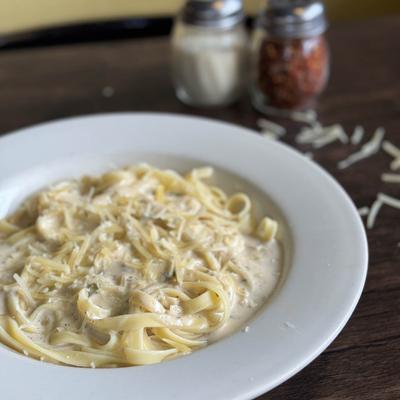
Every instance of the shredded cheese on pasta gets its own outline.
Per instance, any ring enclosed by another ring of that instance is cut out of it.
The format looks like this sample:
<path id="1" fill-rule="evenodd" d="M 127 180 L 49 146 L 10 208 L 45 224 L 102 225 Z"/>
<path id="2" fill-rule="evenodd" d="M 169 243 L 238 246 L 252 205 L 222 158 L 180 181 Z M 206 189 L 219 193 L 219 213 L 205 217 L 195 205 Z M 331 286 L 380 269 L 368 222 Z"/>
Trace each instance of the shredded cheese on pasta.
<path id="1" fill-rule="evenodd" d="M 214 173 L 210 167 L 195 169 L 184 177 L 171 170 L 160 170 L 144 164 L 109 172 L 99 177 L 90 177 L 62 182 L 30 198 L 12 215 L 0 222 L 0 292 L 5 298 L 6 308 L 0 315 L 0 341 L 14 349 L 37 359 L 79 367 L 104 367 L 151 364 L 185 354 L 206 345 L 209 334 L 223 326 L 230 317 L 235 304 L 251 293 L 254 277 L 246 265 L 246 259 L 251 256 L 246 243 L 246 235 L 253 235 L 260 244 L 274 239 L 278 228 L 277 222 L 267 217 L 257 224 L 253 217 L 251 200 L 245 193 L 237 193 L 230 197 L 217 187 L 204 183 Z"/>

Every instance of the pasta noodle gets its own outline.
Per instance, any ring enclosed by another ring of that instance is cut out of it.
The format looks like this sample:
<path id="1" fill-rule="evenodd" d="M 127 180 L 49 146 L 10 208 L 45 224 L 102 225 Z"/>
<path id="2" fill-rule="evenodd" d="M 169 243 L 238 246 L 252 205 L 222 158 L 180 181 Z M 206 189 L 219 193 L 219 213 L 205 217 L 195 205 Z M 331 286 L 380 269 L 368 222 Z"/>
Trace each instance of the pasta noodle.
<path id="1" fill-rule="evenodd" d="M 260 257 L 260 249 L 275 241 L 278 223 L 267 216 L 256 224 L 250 199 L 244 192 L 229 196 L 220 189 L 204 182 L 214 174 L 211 167 L 194 169 L 184 177 L 171 170 L 162 170 L 142 164 L 108 172 L 98 177 L 88 177 L 59 183 L 26 200 L 15 213 L 0 222 L 0 301 L 3 296 L 6 304 L 0 310 L 0 341 L 15 350 L 41 360 L 79 367 L 108 367 L 151 364 L 191 352 L 206 345 L 211 335 L 229 322 L 239 304 L 246 304 L 257 279 L 249 265 Z"/>

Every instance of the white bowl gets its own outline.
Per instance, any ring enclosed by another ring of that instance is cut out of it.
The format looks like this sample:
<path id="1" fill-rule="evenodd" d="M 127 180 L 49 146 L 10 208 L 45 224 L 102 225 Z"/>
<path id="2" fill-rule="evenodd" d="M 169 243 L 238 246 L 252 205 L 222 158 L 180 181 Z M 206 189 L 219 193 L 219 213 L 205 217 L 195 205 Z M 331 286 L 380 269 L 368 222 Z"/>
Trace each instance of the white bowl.
<path id="1" fill-rule="evenodd" d="M 156 365 L 113 369 L 79 369 L 36 361 L 0 346 L 1 394 L 6 399 L 28 398 L 32 400 L 123 399 L 250 399 L 277 386 L 307 365 L 329 345 L 347 322 L 361 294 L 367 272 L 368 252 L 365 231 L 356 209 L 344 190 L 321 168 L 285 145 L 261 138 L 248 129 L 206 119 L 154 113 L 122 113 L 74 118 L 34 126 L 0 138 L 0 217 L 4 217 L 28 194 L 58 179 L 99 172 L 112 166 L 143 161 L 180 170 L 200 165 L 214 165 L 227 190 L 239 185 L 265 203 L 266 210 L 281 221 L 285 253 L 285 278 L 265 308 L 249 323 L 250 329 L 247 333 L 241 331 L 190 355 Z"/>

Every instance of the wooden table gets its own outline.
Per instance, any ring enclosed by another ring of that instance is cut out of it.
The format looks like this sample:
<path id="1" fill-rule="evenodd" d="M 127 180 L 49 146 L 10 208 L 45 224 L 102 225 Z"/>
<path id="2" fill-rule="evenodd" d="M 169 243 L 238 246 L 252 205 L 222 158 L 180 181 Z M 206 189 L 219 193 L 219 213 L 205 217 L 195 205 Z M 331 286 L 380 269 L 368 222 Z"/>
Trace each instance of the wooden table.
<path id="1" fill-rule="evenodd" d="M 44 121 L 73 115 L 114 111 L 136 111 L 149 110 L 203 115 L 228 121 L 255 128 L 258 115 L 251 107 L 247 98 L 235 106 L 225 109 L 201 111 L 186 107 L 175 99 L 169 76 L 167 39 L 161 38 L 2 51 L 0 57 L 0 133 Z M 375 228 L 368 231 L 370 250 L 370 268 L 364 293 L 354 315 L 343 331 L 330 347 L 310 365 L 296 376 L 261 398 L 291 400 L 400 399 L 400 212 L 384 206 Z M 330 84 L 320 103 L 319 110 L 321 121 L 325 124 L 340 122 L 350 133 L 356 124 L 362 124 L 370 135 L 378 126 L 385 126 L 389 140 L 400 145 L 400 16 L 371 21 L 333 25 L 329 33 L 332 55 L 332 72 Z M 388 169 L 389 157 L 382 152 L 345 170 L 338 170 L 335 163 L 354 151 L 354 147 L 333 144 L 314 152 L 315 159 L 338 179 L 352 197 L 357 206 L 370 206 L 379 190 L 400 198 L 400 185 L 382 183 L 379 175 Z M 101 91 L 109 85 L 115 92 L 112 97 L 105 97 Z M 295 126 L 290 124 L 291 130 L 285 140 L 292 144 Z M 304 146 L 301 151 L 310 150 Z"/>

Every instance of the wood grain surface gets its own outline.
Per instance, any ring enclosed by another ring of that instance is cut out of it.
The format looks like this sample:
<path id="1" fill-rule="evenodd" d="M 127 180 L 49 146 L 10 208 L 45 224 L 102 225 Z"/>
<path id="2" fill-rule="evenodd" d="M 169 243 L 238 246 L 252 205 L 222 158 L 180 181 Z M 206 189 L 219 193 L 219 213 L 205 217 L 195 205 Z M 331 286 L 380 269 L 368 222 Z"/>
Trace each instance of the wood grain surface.
<path id="1" fill-rule="evenodd" d="M 12 50 L 0 52 L 0 134 L 29 125 L 58 118 L 82 114 L 116 111 L 161 111 L 202 115 L 232 122 L 255 129 L 259 115 L 253 110 L 247 98 L 232 107 L 215 110 L 196 110 L 183 105 L 175 99 L 169 74 L 168 39 L 161 38 L 95 43 L 43 48 Z M 360 302 L 352 318 L 338 337 L 326 351 L 296 376 L 260 398 L 266 400 L 312 400 L 339 400 L 354 399 L 385 400 L 400 399 L 400 211 L 384 206 L 374 229 L 368 231 L 370 250 L 370 263 L 367 283 Z M 328 34 L 332 55 L 332 72 L 329 87 L 321 98 L 318 110 L 322 124 L 341 123 L 350 132 L 361 123 L 369 136 L 379 126 L 385 126 L 388 139 L 400 146 L 400 16 L 361 22 L 333 25 Z M 345 170 L 337 170 L 336 163 L 356 149 L 350 145 L 333 144 L 314 152 L 315 160 L 337 178 L 359 207 L 370 206 L 379 190 L 400 198 L 400 185 L 384 183 L 380 180 L 380 174 L 388 169 L 390 158 L 382 152 Z M 288 122 L 289 132 L 284 140 L 291 144 L 298 126 Z M 106 97 L 101 93 L 107 85 L 114 89 L 113 97 Z M 310 147 L 302 146 L 301 151 L 309 151 Z"/>

